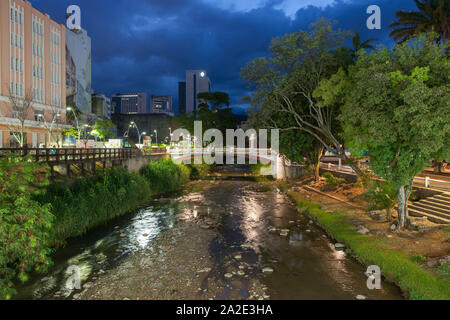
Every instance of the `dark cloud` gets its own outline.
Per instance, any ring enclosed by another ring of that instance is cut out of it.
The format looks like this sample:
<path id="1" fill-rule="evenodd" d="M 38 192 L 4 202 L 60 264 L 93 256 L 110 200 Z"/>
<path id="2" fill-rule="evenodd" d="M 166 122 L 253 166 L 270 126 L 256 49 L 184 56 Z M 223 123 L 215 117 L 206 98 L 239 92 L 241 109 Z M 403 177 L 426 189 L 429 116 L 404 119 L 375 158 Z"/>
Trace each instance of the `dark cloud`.
<path id="1" fill-rule="evenodd" d="M 80 5 L 82 12 L 82 27 L 87 30 L 92 39 L 93 67 L 93 87 L 98 92 L 103 92 L 109 95 L 117 92 L 138 91 L 145 91 L 149 94 L 172 94 L 177 105 L 177 82 L 183 80 L 185 69 L 207 69 L 213 83 L 213 89 L 230 93 L 233 104 L 237 104 L 243 95 L 247 94 L 245 83 L 239 77 L 240 69 L 253 58 L 265 55 L 272 38 L 287 33 L 307 28 L 309 24 L 321 17 L 340 21 L 339 27 L 360 32 L 363 38 L 377 38 L 389 46 L 393 44 L 389 37 L 388 25 L 393 21 L 397 10 L 414 9 L 413 0 L 337 0 L 334 5 L 321 9 L 311 6 L 297 11 L 295 19 L 291 20 L 283 11 L 275 9 L 283 0 L 268 1 L 262 7 L 246 12 L 234 12 L 222 9 L 200 0 L 94 0 L 34 0 L 33 5 L 61 23 L 65 23 L 65 10 L 70 3 Z M 371 31 L 366 28 L 366 8 L 372 4 L 380 5 L 382 12 L 382 31 Z"/>

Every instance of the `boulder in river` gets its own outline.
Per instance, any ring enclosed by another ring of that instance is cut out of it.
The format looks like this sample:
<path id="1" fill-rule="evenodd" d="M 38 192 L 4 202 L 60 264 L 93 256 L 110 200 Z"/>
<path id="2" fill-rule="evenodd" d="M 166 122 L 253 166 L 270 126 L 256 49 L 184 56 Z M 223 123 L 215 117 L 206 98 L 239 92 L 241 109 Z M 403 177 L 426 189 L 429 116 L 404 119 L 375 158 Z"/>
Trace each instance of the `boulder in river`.
<path id="1" fill-rule="evenodd" d="M 273 273 L 274 270 L 273 269 L 269 267 L 266 267 L 262 269 L 262 272 L 265 274 L 269 274 Z"/>

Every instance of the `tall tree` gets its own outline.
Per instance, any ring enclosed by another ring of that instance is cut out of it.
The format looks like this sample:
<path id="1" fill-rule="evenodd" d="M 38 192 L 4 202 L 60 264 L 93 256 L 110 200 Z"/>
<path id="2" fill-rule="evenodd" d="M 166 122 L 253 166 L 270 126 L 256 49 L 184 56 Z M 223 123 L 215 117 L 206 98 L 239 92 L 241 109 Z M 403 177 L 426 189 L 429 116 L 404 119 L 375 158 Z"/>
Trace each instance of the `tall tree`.
<path id="1" fill-rule="evenodd" d="M 358 59 L 355 66 L 350 67 L 348 74 L 341 70 L 329 80 L 323 81 L 321 91 L 324 105 L 333 104 L 340 100 L 343 104 L 340 119 L 343 123 L 345 140 L 353 152 L 369 150 L 371 158 L 370 167 L 377 175 L 396 187 L 398 191 L 398 208 L 399 226 L 404 227 L 408 221 L 408 209 L 407 204 L 410 194 L 414 177 L 423 170 L 433 155 L 437 153 L 450 155 L 450 85 L 448 81 L 450 74 L 450 62 L 444 51 L 448 46 L 437 45 L 435 37 L 422 35 L 420 38 L 397 45 L 393 51 L 383 48 L 370 53 L 362 52 L 358 54 Z"/>
<path id="2" fill-rule="evenodd" d="M 373 50 L 375 49 L 372 43 L 378 40 L 374 38 L 366 40 L 362 42 L 361 41 L 361 37 L 359 33 L 355 31 L 353 36 L 352 41 L 353 46 L 352 51 L 353 57 L 356 58 L 356 53 L 362 49 L 368 49 Z"/>
<path id="3" fill-rule="evenodd" d="M 449 15 L 450 11 L 450 1 L 446 0 L 414 0 L 414 1 L 419 11 L 398 11 L 396 14 L 398 20 L 389 26 L 394 29 L 390 34 L 393 39 L 398 42 L 403 42 L 415 35 L 426 32 L 434 32 L 439 34 L 437 41 L 440 43 L 450 39 L 450 19 Z"/>
<path id="4" fill-rule="evenodd" d="M 340 111 L 338 107 L 331 105 L 323 106 L 313 94 L 321 80 L 325 79 L 333 74 L 341 67 L 348 67 L 347 63 L 352 60 L 349 49 L 343 50 L 344 41 L 351 36 L 351 32 L 333 29 L 333 24 L 323 18 L 310 26 L 311 31 L 301 31 L 273 39 L 270 49 L 270 58 L 257 58 L 251 62 L 242 70 L 241 75 L 255 90 L 252 95 L 251 100 L 257 111 L 252 113 L 260 118 L 259 122 L 269 128 L 277 128 L 283 131 L 300 131 L 310 135 L 321 145 L 330 151 L 335 150 L 335 154 L 341 159 L 348 162 L 354 168 L 355 172 L 360 173 L 360 169 L 347 157 L 343 143 L 339 137 L 339 127 L 336 122 L 336 118 Z M 286 115 L 291 121 L 284 121 L 280 114 Z M 347 55 L 350 59 L 342 59 L 343 54 Z"/>

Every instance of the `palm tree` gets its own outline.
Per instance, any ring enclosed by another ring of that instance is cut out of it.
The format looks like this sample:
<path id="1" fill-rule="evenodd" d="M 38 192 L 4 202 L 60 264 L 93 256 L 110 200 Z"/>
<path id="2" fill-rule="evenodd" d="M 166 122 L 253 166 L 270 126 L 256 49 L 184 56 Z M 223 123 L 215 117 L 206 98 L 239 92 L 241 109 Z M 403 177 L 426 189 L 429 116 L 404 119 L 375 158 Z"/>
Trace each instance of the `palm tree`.
<path id="1" fill-rule="evenodd" d="M 352 48 L 353 55 L 356 55 L 357 52 L 362 49 L 374 49 L 373 45 L 371 43 L 376 41 L 379 39 L 372 38 L 374 39 L 369 39 L 361 43 L 361 38 L 359 33 L 357 32 L 355 32 L 353 38 L 352 37 L 353 46 L 353 50 Z"/>
<path id="2" fill-rule="evenodd" d="M 444 42 L 450 38 L 450 23 L 449 19 L 450 5 L 450 0 L 414 0 L 419 11 L 401 11 L 395 12 L 398 20 L 390 25 L 391 28 L 396 28 L 389 34 L 398 42 L 403 42 L 412 36 L 426 32 L 434 32 L 439 34 L 438 43 Z"/>

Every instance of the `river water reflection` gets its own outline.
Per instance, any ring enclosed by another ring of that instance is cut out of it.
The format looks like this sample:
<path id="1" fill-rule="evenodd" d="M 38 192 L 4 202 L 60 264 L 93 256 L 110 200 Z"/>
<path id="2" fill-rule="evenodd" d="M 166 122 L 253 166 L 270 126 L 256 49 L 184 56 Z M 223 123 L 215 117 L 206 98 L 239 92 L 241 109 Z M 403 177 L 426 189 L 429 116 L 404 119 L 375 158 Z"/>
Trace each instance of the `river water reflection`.
<path id="1" fill-rule="evenodd" d="M 337 251 L 325 234 L 306 217 L 298 213 L 294 204 L 275 187 L 262 186 L 254 182 L 237 180 L 233 181 L 211 181 L 200 191 L 184 195 L 179 194 L 153 200 L 146 206 L 92 231 L 82 238 L 70 241 L 66 247 L 58 250 L 53 256 L 54 264 L 47 276 L 34 276 L 27 284 L 18 286 L 19 293 L 15 299 L 33 299 L 70 298 L 73 292 L 64 288 L 68 277 L 67 268 L 72 265 L 80 266 L 82 284 L 96 279 L 103 271 L 114 267 L 126 255 L 139 250 L 153 250 L 153 239 L 167 229 L 176 228 L 178 221 L 195 219 L 200 215 L 219 214 L 220 222 L 217 227 L 217 235 L 210 245 L 210 255 L 214 263 L 214 268 L 205 279 L 202 287 L 207 288 L 222 283 L 224 289 L 217 295 L 216 299 L 245 299 L 251 296 L 250 281 L 256 279 L 265 286 L 271 299 L 353 299 L 358 295 L 363 295 L 370 299 L 402 299 L 398 288 L 383 281 L 381 290 L 369 290 L 366 285 L 367 278 L 363 266 L 347 256 L 343 251 Z M 229 279 L 223 276 L 232 270 L 242 269 L 246 266 L 245 276 Z M 260 271 L 265 267 L 274 271 L 265 275 Z M 282 229 L 290 229 L 286 237 L 279 234 Z"/>

